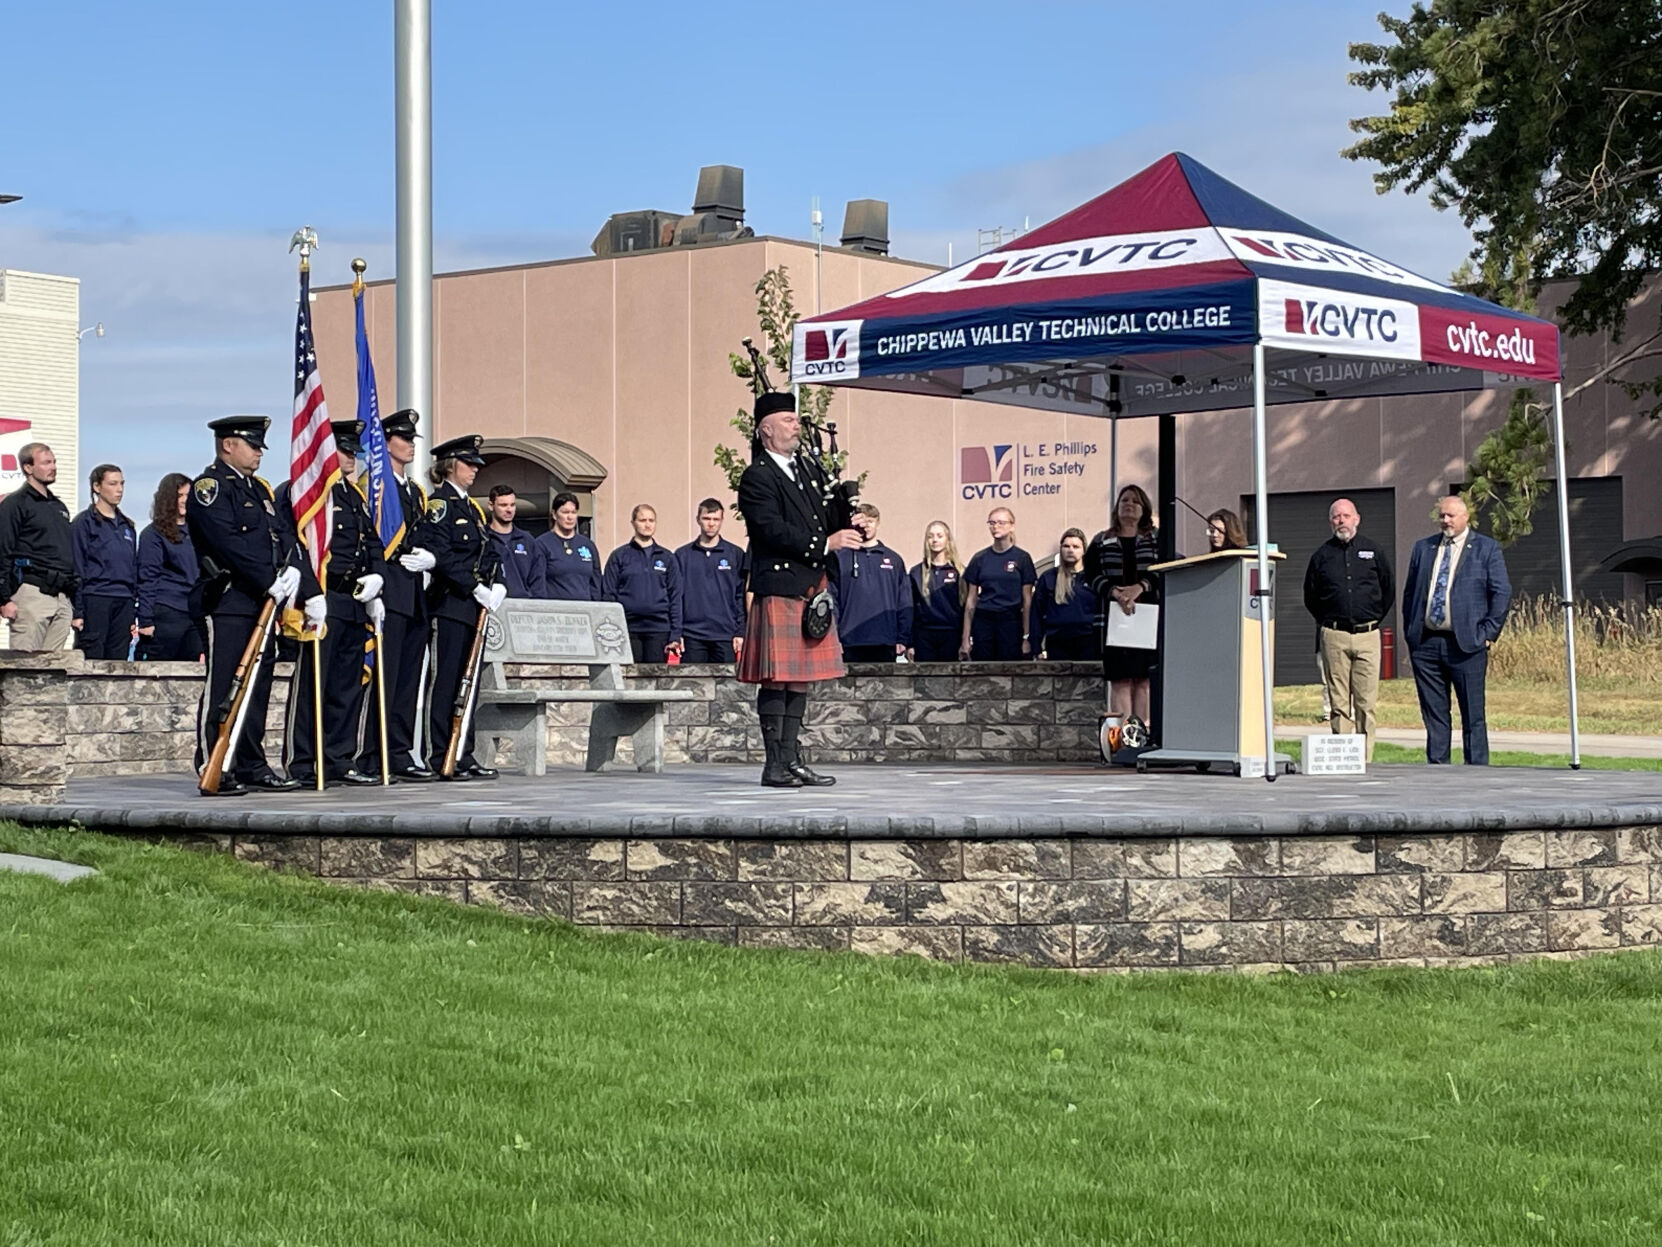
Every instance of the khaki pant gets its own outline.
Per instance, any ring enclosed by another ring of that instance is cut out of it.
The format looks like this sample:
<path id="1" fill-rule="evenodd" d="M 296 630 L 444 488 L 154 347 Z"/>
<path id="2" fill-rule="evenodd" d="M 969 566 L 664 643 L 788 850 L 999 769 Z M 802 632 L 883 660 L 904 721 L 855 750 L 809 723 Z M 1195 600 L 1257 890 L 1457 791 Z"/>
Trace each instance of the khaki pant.
<path id="1" fill-rule="evenodd" d="M 1376 732 L 1375 714 L 1381 659 L 1381 632 L 1377 629 L 1359 635 L 1324 627 L 1320 633 L 1321 651 L 1327 670 L 1327 689 L 1331 704 L 1331 726 L 1335 734 L 1360 732 L 1366 736 L 1366 760 L 1373 760 Z"/>
<path id="2" fill-rule="evenodd" d="M 64 649 L 71 636 L 72 602 L 66 595 L 47 595 L 35 585 L 21 584 L 11 601 L 17 608 L 17 616 L 11 623 L 11 649 L 39 651 Z"/>

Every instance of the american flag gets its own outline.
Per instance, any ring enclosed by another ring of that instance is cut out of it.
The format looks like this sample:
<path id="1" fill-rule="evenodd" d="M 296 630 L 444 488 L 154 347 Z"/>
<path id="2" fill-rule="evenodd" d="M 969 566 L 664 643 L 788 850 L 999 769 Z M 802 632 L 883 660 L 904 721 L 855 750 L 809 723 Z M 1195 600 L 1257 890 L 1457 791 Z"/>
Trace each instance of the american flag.
<path id="1" fill-rule="evenodd" d="M 299 535 L 306 548 L 310 564 L 321 585 L 324 581 L 332 532 L 331 490 L 341 476 L 334 437 L 317 366 L 309 308 L 309 266 L 303 262 L 300 272 L 300 295 L 297 321 L 294 408 L 291 438 L 290 500 Z"/>

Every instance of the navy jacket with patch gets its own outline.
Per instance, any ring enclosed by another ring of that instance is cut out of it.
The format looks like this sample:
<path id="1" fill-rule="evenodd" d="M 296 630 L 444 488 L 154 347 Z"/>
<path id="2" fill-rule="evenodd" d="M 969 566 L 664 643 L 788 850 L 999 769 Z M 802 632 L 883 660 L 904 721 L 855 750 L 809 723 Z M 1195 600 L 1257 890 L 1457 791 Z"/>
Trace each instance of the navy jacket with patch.
<path id="1" fill-rule="evenodd" d="M 743 636 L 745 628 L 744 588 L 745 568 L 743 552 L 733 543 L 720 538 L 713 546 L 704 547 L 696 539 L 675 551 L 681 576 L 684 637 L 706 641 L 729 640 Z"/>

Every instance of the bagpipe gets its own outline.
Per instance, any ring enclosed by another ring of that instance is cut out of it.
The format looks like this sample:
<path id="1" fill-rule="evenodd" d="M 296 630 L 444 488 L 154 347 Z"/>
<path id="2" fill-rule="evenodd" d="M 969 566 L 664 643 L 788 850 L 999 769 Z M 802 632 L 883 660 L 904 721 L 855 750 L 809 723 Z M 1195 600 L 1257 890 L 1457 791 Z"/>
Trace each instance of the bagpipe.
<path id="1" fill-rule="evenodd" d="M 834 421 L 821 419 L 800 408 L 797 412 L 801 431 L 801 443 L 796 453 L 797 463 L 810 465 L 803 479 L 820 483 L 830 532 L 852 527 L 852 518 L 859 501 L 859 481 L 843 479 L 837 442 L 837 427 Z M 753 384 L 757 395 L 777 392 L 767 374 L 765 357 L 747 336 L 741 342 L 750 356 Z M 753 451 L 760 445 L 753 435 Z"/>

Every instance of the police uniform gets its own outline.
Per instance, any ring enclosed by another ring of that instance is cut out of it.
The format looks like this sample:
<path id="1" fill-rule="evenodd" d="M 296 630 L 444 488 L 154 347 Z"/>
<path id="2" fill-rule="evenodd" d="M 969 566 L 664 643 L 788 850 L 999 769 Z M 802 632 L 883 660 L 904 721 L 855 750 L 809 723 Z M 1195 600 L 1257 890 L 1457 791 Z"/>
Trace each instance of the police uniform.
<path id="1" fill-rule="evenodd" d="M 474 593 L 480 587 L 490 588 L 495 581 L 495 545 L 490 541 L 484 508 L 450 480 L 436 486 L 428 501 L 416 542 L 436 559 L 427 599 L 431 616 L 430 671 L 427 689 L 429 712 L 427 768 L 440 771 L 449 745 L 457 695 L 461 687 L 482 608 Z M 497 771 L 481 766 L 474 756 L 474 728 L 471 714 L 457 758 L 455 779 L 488 779 L 497 777 Z M 481 467 L 485 463 L 478 449 L 482 437 L 471 435 L 449 441 L 433 449 L 434 463 L 449 459 Z"/>
<path id="2" fill-rule="evenodd" d="M 313 662 L 320 664 L 326 782 L 365 785 L 377 783 L 377 777 L 360 773 L 355 766 L 368 687 L 364 679 L 365 650 L 372 635 L 366 601 L 356 596 L 366 588 L 364 577 L 385 577 L 386 560 L 365 497 L 354 482 L 343 477 L 331 489 L 332 531 L 324 584 L 327 607 L 327 626 L 318 644 L 302 644 L 289 699 L 284 742 L 284 760 L 289 776 L 309 786 L 315 783 L 317 746 Z M 356 454 L 364 421 L 353 419 L 331 422 L 338 451 Z M 278 490 L 280 509 L 293 510 L 287 483 Z"/>
<path id="3" fill-rule="evenodd" d="M 393 549 L 385 552 L 385 579 L 381 598 L 387 610 L 377 659 L 384 664 L 388 757 L 393 776 L 405 782 L 421 782 L 435 778 L 425 764 L 421 702 L 425 683 L 429 622 L 423 572 L 406 568 L 400 560 L 417 550 L 427 495 L 415 481 L 395 476 L 394 481 L 399 497 L 405 534 Z M 374 695 L 367 695 L 356 771 L 378 779 L 380 775 L 380 710 Z M 418 412 L 405 408 L 382 418 L 384 435 L 414 441 L 417 437 Z"/>
<path id="4" fill-rule="evenodd" d="M 286 568 L 294 567 L 300 576 L 296 600 L 310 600 L 321 592 L 305 558 L 301 557 L 291 517 L 277 507 L 273 491 L 264 479 L 241 473 L 218 457 L 195 479 L 187 499 L 187 524 L 202 574 L 201 588 L 207 620 L 207 676 L 198 715 L 195 763 L 199 774 L 216 743 L 232 679 L 274 583 Z M 219 794 L 228 795 L 250 788 L 281 790 L 299 787 L 295 781 L 279 778 L 266 761 L 263 742 L 275 653 L 274 634 L 248 695 L 243 727 L 233 746 Z M 268 418 L 240 416 L 210 422 L 217 439 L 238 438 L 262 450 Z"/>
<path id="5" fill-rule="evenodd" d="M 811 640 L 801 630 L 807 601 L 824 588 L 836 561 L 826 552 L 830 530 L 825 474 L 809 455 L 797 454 L 782 465 L 757 442 L 739 485 L 739 505 L 749 534 L 749 587 L 753 595 L 738 672 L 740 681 L 759 684 L 757 706 L 768 759 L 760 782 L 768 787 L 795 787 L 833 783 L 833 778 L 816 774 L 801 760 L 798 739 L 807 705 L 806 684 L 841 677 L 846 672 L 834 621 L 826 635 Z M 770 413 L 795 410 L 794 398 L 787 392 L 758 395 L 754 411 L 757 425 Z"/>

